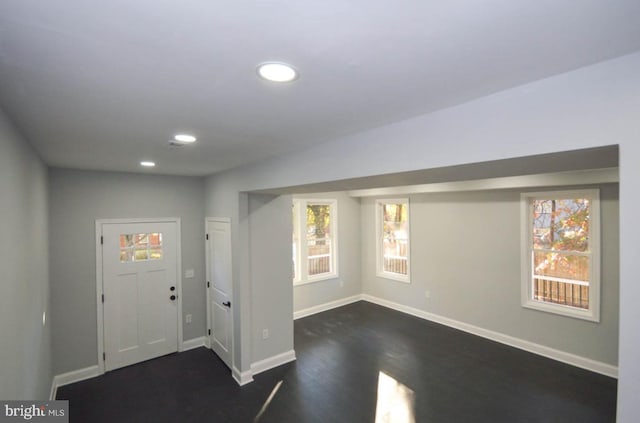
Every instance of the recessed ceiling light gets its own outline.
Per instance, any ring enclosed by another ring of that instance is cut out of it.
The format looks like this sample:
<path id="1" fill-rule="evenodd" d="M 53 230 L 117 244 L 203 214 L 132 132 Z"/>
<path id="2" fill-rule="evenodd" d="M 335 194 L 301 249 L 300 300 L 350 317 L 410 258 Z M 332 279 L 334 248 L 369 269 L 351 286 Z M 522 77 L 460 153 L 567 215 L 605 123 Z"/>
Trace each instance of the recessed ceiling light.
<path id="1" fill-rule="evenodd" d="M 151 161 L 141 161 L 140 164 L 141 166 L 148 167 L 154 167 L 156 165 L 155 162 Z"/>
<path id="2" fill-rule="evenodd" d="M 196 141 L 196 137 L 192 135 L 184 134 L 177 134 L 179 135 L 175 135 L 174 138 L 175 140 L 184 143 L 192 143 Z"/>
<path id="3" fill-rule="evenodd" d="M 261 63 L 257 69 L 259 76 L 266 80 L 274 82 L 289 82 L 298 78 L 298 73 L 295 68 L 285 63 L 275 62 Z"/>

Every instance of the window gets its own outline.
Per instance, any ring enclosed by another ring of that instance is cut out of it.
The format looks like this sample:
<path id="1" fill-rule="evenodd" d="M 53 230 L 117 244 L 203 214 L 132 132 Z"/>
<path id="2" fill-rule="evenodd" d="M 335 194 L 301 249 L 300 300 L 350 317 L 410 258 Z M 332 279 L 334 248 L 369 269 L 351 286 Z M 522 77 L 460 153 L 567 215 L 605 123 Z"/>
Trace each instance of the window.
<path id="1" fill-rule="evenodd" d="M 526 307 L 593 321 L 599 321 L 599 292 L 600 264 L 599 247 L 600 243 L 599 190 L 580 190 L 539 193 L 525 193 L 521 195 L 522 208 L 522 305 Z"/>
<path id="2" fill-rule="evenodd" d="M 335 200 L 293 200 L 293 278 L 294 284 L 300 284 L 318 281 L 337 277 L 337 205 Z"/>
<path id="3" fill-rule="evenodd" d="M 377 265 L 377 275 L 383 277 L 409 283 L 410 279 L 409 210 L 409 204 L 408 199 L 376 200 Z"/>
<path id="4" fill-rule="evenodd" d="M 120 262 L 135 262 L 153 260 L 161 260 L 163 255 L 162 246 L 162 233 L 140 233 L 136 234 L 120 234 Z"/>

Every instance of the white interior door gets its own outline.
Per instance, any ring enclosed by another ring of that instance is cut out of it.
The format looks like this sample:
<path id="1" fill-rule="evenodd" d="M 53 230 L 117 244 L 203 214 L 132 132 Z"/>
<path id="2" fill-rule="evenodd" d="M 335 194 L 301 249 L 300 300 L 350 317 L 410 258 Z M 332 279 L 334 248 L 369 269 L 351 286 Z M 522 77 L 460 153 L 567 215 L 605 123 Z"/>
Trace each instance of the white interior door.
<path id="1" fill-rule="evenodd" d="M 178 305 L 177 222 L 147 222 L 143 223 L 102 223 L 103 294 L 105 369 L 107 371 L 171 353 L 177 351 L 178 337 Z"/>
<path id="2" fill-rule="evenodd" d="M 211 348 L 223 361 L 228 367 L 232 368 L 232 317 L 231 306 L 232 290 L 231 249 L 230 222 L 220 220 L 207 220 L 207 262 L 209 315 L 210 339 Z"/>

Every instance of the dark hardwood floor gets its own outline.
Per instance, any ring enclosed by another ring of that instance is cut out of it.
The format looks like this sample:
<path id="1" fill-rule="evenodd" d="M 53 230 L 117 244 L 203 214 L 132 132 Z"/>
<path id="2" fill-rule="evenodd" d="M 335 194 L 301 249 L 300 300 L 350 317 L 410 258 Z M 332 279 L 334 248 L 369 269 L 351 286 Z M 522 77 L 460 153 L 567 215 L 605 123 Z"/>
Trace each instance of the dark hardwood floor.
<path id="1" fill-rule="evenodd" d="M 295 321 L 295 346 L 297 361 L 257 375 L 253 383 L 240 388 L 232 378 L 229 371 L 212 352 L 204 348 L 167 356 L 108 373 L 100 377 L 59 388 L 57 398 L 70 400 L 70 422 L 230 422 L 317 423 L 440 422 L 615 422 L 616 380 L 365 302 L 360 302 Z"/>

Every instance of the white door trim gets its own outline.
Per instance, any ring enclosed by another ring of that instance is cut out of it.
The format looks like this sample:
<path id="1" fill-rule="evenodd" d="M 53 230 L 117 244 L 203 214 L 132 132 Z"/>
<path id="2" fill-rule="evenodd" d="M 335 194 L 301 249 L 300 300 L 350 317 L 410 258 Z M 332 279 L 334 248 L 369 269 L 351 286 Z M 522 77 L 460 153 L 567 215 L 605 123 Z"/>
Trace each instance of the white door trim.
<path id="1" fill-rule="evenodd" d="M 178 352 L 183 351 L 183 333 L 182 310 L 182 279 L 181 246 L 181 219 L 176 217 L 171 218 L 128 218 L 106 219 L 96 219 L 95 223 L 96 261 L 96 293 L 97 327 L 97 361 L 100 376 L 105 373 L 105 363 L 103 359 L 103 355 L 105 351 L 104 344 L 104 309 L 102 301 L 103 289 L 103 274 L 102 251 L 101 236 L 102 238 L 102 225 L 107 224 L 148 223 L 176 223 L 177 273 L 176 289 L 178 294 L 177 303 L 178 323 Z"/>
<path id="2" fill-rule="evenodd" d="M 211 318 L 211 302 L 210 295 L 211 291 L 210 286 L 211 282 L 210 273 L 210 264 L 209 260 L 210 256 L 209 245 L 209 240 L 205 237 L 206 271 L 206 280 L 207 284 L 205 288 L 206 289 L 207 317 L 207 333 L 206 337 L 209 349 L 211 347 L 210 342 Z M 235 322 L 233 307 L 231 313 L 231 355 L 231 369 L 235 369 L 235 360 L 234 356 L 235 348 L 234 330 Z M 231 227 L 231 218 L 221 217 L 205 217 L 205 232 L 208 236 L 208 222 L 228 223 Z M 230 300 L 234 308 L 236 302 L 233 293 L 233 255 L 230 253 L 231 261 L 232 279 L 230 289 Z M 229 245 L 230 250 L 233 245 Z"/>

